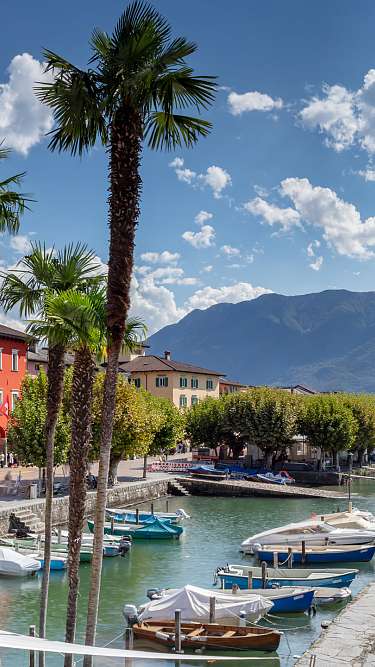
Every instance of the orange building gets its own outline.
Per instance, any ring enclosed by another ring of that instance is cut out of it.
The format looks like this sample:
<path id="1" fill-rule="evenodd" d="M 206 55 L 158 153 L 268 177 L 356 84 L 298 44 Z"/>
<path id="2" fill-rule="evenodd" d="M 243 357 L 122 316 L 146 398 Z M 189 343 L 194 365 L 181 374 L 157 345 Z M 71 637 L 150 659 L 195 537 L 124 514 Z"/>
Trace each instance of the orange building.
<path id="1" fill-rule="evenodd" d="M 6 438 L 7 423 L 8 421 L 7 416 L 13 408 L 20 395 L 21 384 L 26 372 L 28 341 L 29 337 L 23 332 L 0 324 L 0 439 Z"/>

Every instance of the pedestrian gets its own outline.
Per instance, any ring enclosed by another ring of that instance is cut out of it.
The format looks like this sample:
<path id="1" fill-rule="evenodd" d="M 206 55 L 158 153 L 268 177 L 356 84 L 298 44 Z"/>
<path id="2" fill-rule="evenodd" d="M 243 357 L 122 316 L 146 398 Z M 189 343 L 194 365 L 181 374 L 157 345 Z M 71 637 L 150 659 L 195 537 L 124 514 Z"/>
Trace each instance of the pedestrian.
<path id="1" fill-rule="evenodd" d="M 4 453 L 1 453 L 0 456 L 0 467 L 3 468 L 4 468 L 5 461 L 5 457 Z"/>

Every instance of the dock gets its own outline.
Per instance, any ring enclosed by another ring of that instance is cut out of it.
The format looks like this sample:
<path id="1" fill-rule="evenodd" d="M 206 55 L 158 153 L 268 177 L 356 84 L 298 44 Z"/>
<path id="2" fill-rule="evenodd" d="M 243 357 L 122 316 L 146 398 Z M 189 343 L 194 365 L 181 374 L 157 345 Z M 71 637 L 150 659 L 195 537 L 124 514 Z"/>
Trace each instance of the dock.
<path id="1" fill-rule="evenodd" d="M 332 621 L 328 627 L 295 664 L 295 667 L 309 667 L 313 665 L 317 667 L 342 667 L 346 665 L 356 667 L 360 665 L 369 667 L 375 663 L 374 649 L 375 641 L 375 584 L 370 584 Z"/>
<path id="2" fill-rule="evenodd" d="M 280 485 L 249 481 L 237 480 L 225 480 L 219 481 L 200 478 L 186 477 L 175 477 L 181 485 L 192 495 L 225 496 L 238 497 L 236 496 L 251 497 L 257 496 L 264 497 L 313 498 L 342 499 L 347 497 L 346 494 L 340 493 L 336 491 L 324 490 L 316 488 L 309 488 L 293 485 Z"/>

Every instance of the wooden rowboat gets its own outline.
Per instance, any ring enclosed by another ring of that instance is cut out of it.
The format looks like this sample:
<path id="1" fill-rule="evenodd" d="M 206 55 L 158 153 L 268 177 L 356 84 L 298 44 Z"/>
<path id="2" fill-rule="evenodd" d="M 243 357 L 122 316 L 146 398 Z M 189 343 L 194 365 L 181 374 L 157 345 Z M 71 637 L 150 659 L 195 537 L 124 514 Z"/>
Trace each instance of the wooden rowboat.
<path id="1" fill-rule="evenodd" d="M 181 622 L 181 644 L 183 649 L 195 650 L 201 646 L 209 647 L 211 649 L 250 650 L 275 651 L 280 644 L 281 632 L 258 627 L 236 627 L 238 626 L 193 622 Z M 145 621 L 132 626 L 135 638 L 150 641 L 172 648 L 175 640 L 175 621 L 158 621 Z"/>

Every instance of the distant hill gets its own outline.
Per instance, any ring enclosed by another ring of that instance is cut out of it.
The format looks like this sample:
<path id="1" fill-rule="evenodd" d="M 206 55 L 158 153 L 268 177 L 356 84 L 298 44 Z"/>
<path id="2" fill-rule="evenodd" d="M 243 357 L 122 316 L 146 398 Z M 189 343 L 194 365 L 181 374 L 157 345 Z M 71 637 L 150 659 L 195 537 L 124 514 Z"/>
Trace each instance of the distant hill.
<path id="1" fill-rule="evenodd" d="M 176 324 L 165 327 L 150 337 L 150 353 L 161 354 L 166 350 L 170 350 L 173 358 L 221 371 L 229 378 L 253 385 L 275 385 L 304 384 L 320 390 L 339 390 L 375 392 L 375 292 L 363 292 L 357 293 L 344 290 L 328 290 L 323 292 L 296 296 L 284 296 L 276 294 L 265 294 L 256 299 L 235 304 L 218 304 L 207 309 L 193 311 Z"/>

